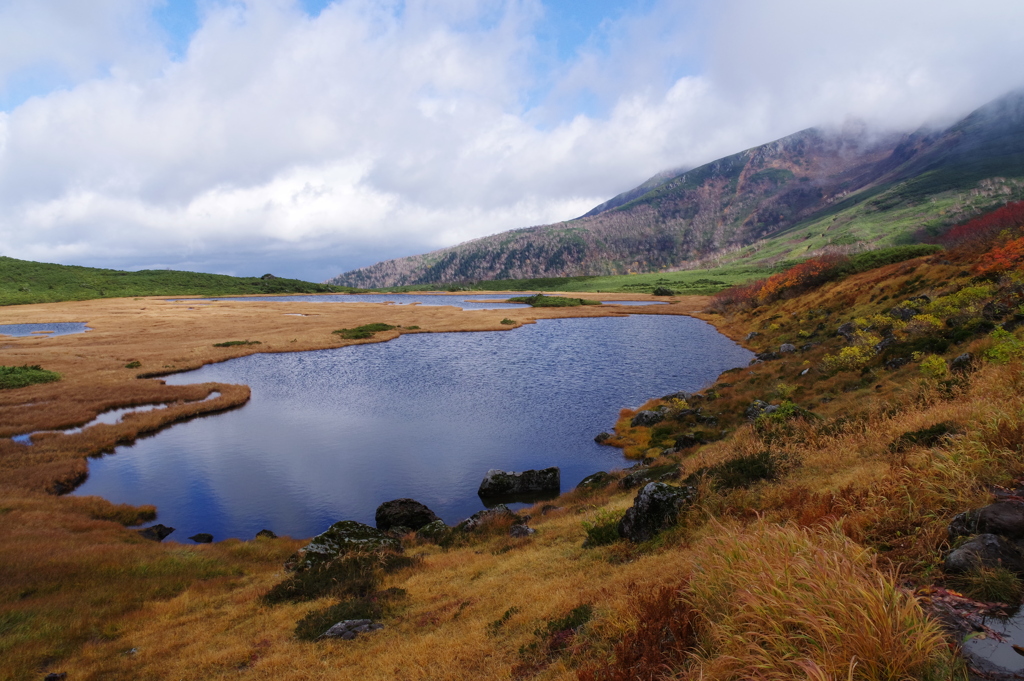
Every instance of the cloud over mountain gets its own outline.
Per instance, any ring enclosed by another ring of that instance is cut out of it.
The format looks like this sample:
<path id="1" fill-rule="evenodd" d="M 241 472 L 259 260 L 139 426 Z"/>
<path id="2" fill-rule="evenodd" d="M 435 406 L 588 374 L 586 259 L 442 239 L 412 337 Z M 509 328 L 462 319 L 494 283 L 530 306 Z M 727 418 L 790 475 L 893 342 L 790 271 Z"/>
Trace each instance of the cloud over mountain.
<path id="1" fill-rule="evenodd" d="M 637 2 L 608 17 L 570 50 L 557 50 L 551 22 L 559 12 L 535 0 L 338 1 L 312 16 L 290 0 L 200 2 L 199 25 L 179 57 L 163 44 L 152 11 L 161 4 L 105 0 L 93 4 L 85 23 L 71 0 L 0 4 L 0 144 L 0 253 L 26 259 L 124 267 L 168 266 L 245 274 L 277 273 L 317 279 L 387 258 L 420 252 L 502 230 L 574 217 L 662 169 L 701 163 L 810 126 L 862 119 L 881 129 L 909 129 L 930 121 L 945 122 L 1024 82 L 1024 45 L 1016 36 L 1024 7 L 1014 2 L 978 2 L 967 12 L 954 2 L 743 2 Z"/>

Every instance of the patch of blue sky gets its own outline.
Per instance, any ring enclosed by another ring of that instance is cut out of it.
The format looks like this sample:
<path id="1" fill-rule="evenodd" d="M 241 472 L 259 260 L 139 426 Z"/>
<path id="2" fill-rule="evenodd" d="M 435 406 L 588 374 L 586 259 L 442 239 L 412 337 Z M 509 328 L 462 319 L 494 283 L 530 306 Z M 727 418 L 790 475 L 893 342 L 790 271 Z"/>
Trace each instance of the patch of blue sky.
<path id="1" fill-rule="evenodd" d="M 200 26 L 200 15 L 196 0 L 167 0 L 155 8 L 152 15 L 153 20 L 163 29 L 167 39 L 166 46 L 172 58 L 178 61 L 184 57 L 193 36 Z"/>
<path id="2" fill-rule="evenodd" d="M 42 96 L 54 91 L 72 87 L 74 84 L 65 71 L 52 64 L 38 64 L 31 67 L 21 69 L 10 74 L 0 85 L 0 111 L 9 112 L 33 97 Z"/>

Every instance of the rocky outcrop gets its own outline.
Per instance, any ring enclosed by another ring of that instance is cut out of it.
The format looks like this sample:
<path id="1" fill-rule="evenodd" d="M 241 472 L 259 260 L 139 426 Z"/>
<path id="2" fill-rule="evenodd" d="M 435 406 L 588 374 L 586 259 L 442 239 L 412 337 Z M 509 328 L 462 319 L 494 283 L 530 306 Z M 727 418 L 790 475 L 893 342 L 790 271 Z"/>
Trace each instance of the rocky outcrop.
<path id="1" fill-rule="evenodd" d="M 664 420 L 665 416 L 662 412 L 651 410 L 644 410 L 637 413 L 632 419 L 630 423 L 631 427 L 650 427 Z"/>
<path id="2" fill-rule="evenodd" d="M 350 640 L 355 639 L 358 634 L 370 633 L 384 628 L 383 624 L 374 622 L 368 619 L 361 619 L 357 620 L 345 620 L 337 623 L 325 632 L 315 639 L 320 640 L 327 638 L 338 638 L 344 640 Z"/>
<path id="3" fill-rule="evenodd" d="M 510 472 L 494 469 L 488 471 L 479 488 L 478 495 L 482 497 L 494 497 L 545 492 L 560 492 L 560 470 L 557 466 L 539 470 L 528 470 L 521 472 Z"/>
<path id="4" fill-rule="evenodd" d="M 197 534 L 190 536 L 189 539 L 197 543 L 213 543 L 213 535 L 208 533 L 197 533 Z"/>
<path id="5" fill-rule="evenodd" d="M 974 355 L 970 353 L 963 353 L 950 361 L 950 370 L 954 373 L 968 373 L 976 369 Z"/>
<path id="6" fill-rule="evenodd" d="M 140 536 L 146 539 L 154 541 L 161 542 L 168 536 L 175 531 L 175 528 L 168 527 L 161 524 L 157 524 L 137 531 Z"/>
<path id="7" fill-rule="evenodd" d="M 286 568 L 303 571 L 320 564 L 328 562 L 340 556 L 353 551 L 379 551 L 383 550 L 402 551 L 401 541 L 379 530 L 364 524 L 353 521 L 340 521 L 332 525 L 329 529 L 313 538 L 310 543 L 301 549 L 286 562 Z"/>
<path id="8" fill-rule="evenodd" d="M 424 504 L 409 498 L 402 498 L 382 503 L 375 511 L 375 523 L 378 530 L 389 531 L 397 527 L 407 528 L 411 531 L 416 531 L 427 525 L 441 519 L 435 513 Z"/>
<path id="9" fill-rule="evenodd" d="M 638 487 L 648 482 L 663 482 L 678 479 L 681 475 L 681 468 L 679 464 L 670 464 L 661 466 L 639 468 L 628 474 L 619 481 L 618 486 L 623 489 L 629 489 Z"/>
<path id="10" fill-rule="evenodd" d="M 658 482 L 651 482 L 642 488 L 635 497 L 633 506 L 626 511 L 618 526 L 618 535 L 635 543 L 648 541 L 660 532 L 676 523 L 681 510 L 693 497 L 694 491 L 690 488 L 681 488 Z"/>
<path id="11" fill-rule="evenodd" d="M 268 529 L 262 529 L 255 535 L 256 538 L 260 538 L 275 539 L 279 537 L 272 531 Z"/>

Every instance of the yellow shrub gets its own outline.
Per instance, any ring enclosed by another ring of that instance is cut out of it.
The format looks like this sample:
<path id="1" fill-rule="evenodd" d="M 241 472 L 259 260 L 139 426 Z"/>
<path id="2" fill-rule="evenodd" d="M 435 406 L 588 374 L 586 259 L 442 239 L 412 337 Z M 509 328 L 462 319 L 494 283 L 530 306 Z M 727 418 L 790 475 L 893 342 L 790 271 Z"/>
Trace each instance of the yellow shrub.
<path id="1" fill-rule="evenodd" d="M 832 374 L 841 371 L 849 371 L 858 370 L 867 365 L 873 355 L 872 350 L 865 346 L 851 346 L 840 349 L 839 353 L 826 355 L 823 359 L 822 364 L 822 371 L 828 374 Z"/>

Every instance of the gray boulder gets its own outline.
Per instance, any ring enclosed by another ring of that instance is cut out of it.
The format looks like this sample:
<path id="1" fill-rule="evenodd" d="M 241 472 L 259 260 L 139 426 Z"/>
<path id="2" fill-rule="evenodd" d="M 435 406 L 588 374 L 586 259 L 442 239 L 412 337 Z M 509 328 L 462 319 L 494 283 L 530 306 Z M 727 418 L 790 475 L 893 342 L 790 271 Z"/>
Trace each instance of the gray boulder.
<path id="1" fill-rule="evenodd" d="M 779 409 L 779 406 L 770 404 L 761 400 L 754 400 L 745 412 L 746 418 L 751 421 L 755 421 L 760 416 L 764 414 L 770 414 Z"/>
<path id="2" fill-rule="evenodd" d="M 792 353 L 796 352 L 796 345 L 789 343 L 785 343 L 780 346 L 779 351 L 781 353 Z"/>
<path id="3" fill-rule="evenodd" d="M 1024 574 L 1024 557 L 1018 548 L 1000 536 L 988 533 L 978 535 L 960 547 L 949 553 L 944 562 L 944 570 L 949 573 L 963 573 L 979 568 L 1001 567 L 1018 574 Z"/>
<path id="4" fill-rule="evenodd" d="M 354 521 L 341 521 L 334 524 L 324 532 L 312 539 L 310 543 L 301 549 L 286 563 L 286 567 L 299 571 L 303 571 L 320 564 L 327 562 L 352 551 L 402 551 L 401 543 L 398 539 L 370 526 Z"/>
<path id="5" fill-rule="evenodd" d="M 663 482 L 678 479 L 682 472 L 680 464 L 668 464 L 662 466 L 638 468 L 624 477 L 619 481 L 618 486 L 622 489 L 629 489 L 640 486 L 650 481 Z"/>
<path id="6" fill-rule="evenodd" d="M 175 528 L 168 527 L 161 524 L 157 524 L 137 531 L 140 536 L 146 539 L 154 541 L 161 542 L 168 536 L 175 531 Z"/>
<path id="7" fill-rule="evenodd" d="M 352 640 L 359 634 L 373 632 L 384 628 L 383 624 L 374 622 L 368 619 L 360 619 L 358 620 L 345 620 L 337 623 L 325 632 L 319 636 L 316 640 L 321 640 L 327 638 L 339 638 L 343 640 Z"/>
<path id="8" fill-rule="evenodd" d="M 644 410 L 637 413 L 633 418 L 630 425 L 633 427 L 647 427 L 652 426 L 664 420 L 665 416 L 662 412 L 650 410 Z"/>
<path id="9" fill-rule="evenodd" d="M 858 332 L 858 329 L 855 323 L 851 321 L 843 324 L 837 330 L 835 334 L 843 337 L 848 341 L 852 341 Z"/>
<path id="10" fill-rule="evenodd" d="M 606 432 L 602 432 L 594 437 L 594 441 L 598 444 L 603 444 L 614 436 L 610 433 Z"/>
<path id="11" fill-rule="evenodd" d="M 913 317 L 919 313 L 919 311 L 915 309 L 903 306 L 897 306 L 890 310 L 889 315 L 894 318 L 905 322 L 910 321 Z"/>
<path id="12" fill-rule="evenodd" d="M 512 524 L 526 524 L 526 519 L 516 514 L 503 504 L 498 504 L 493 507 L 478 512 L 456 525 L 454 529 L 466 532 L 471 532 L 479 528 L 492 522 L 503 520 L 511 520 Z"/>
<path id="13" fill-rule="evenodd" d="M 681 488 L 658 482 L 651 482 L 644 486 L 635 497 L 633 506 L 626 511 L 617 528 L 620 536 L 636 543 L 648 541 L 663 530 L 673 525 L 677 521 L 680 510 L 693 498 L 693 488 Z"/>
<path id="14" fill-rule="evenodd" d="M 512 525 L 509 532 L 509 536 L 513 538 L 524 538 L 533 535 L 536 531 L 535 529 L 531 528 L 524 524 Z"/>
<path id="15" fill-rule="evenodd" d="M 375 511 L 375 523 L 378 530 L 387 531 L 397 527 L 405 527 L 411 531 L 415 531 L 430 523 L 437 521 L 439 517 L 430 509 L 420 502 L 407 498 L 402 498 L 382 503 Z"/>
<path id="16" fill-rule="evenodd" d="M 1019 540 L 1024 539 L 1024 503 L 1013 500 L 1001 500 L 980 509 L 970 511 L 957 515 L 951 523 L 948 530 L 951 539 L 960 536 L 967 536 L 977 533 L 997 534 L 1011 540 Z"/>
<path id="17" fill-rule="evenodd" d="M 748 341 L 752 340 L 757 337 L 761 335 L 761 334 L 755 331 L 751 331 L 746 335 L 745 340 Z"/>
<path id="18" fill-rule="evenodd" d="M 950 365 L 950 370 L 955 373 L 967 373 L 975 370 L 975 363 L 973 354 L 969 353 L 964 353 L 951 360 Z"/>
<path id="19" fill-rule="evenodd" d="M 482 497 L 502 496 L 543 492 L 560 491 L 560 470 L 557 466 L 539 470 L 527 470 L 519 473 L 494 469 L 488 471 L 479 488 L 478 495 Z"/>

